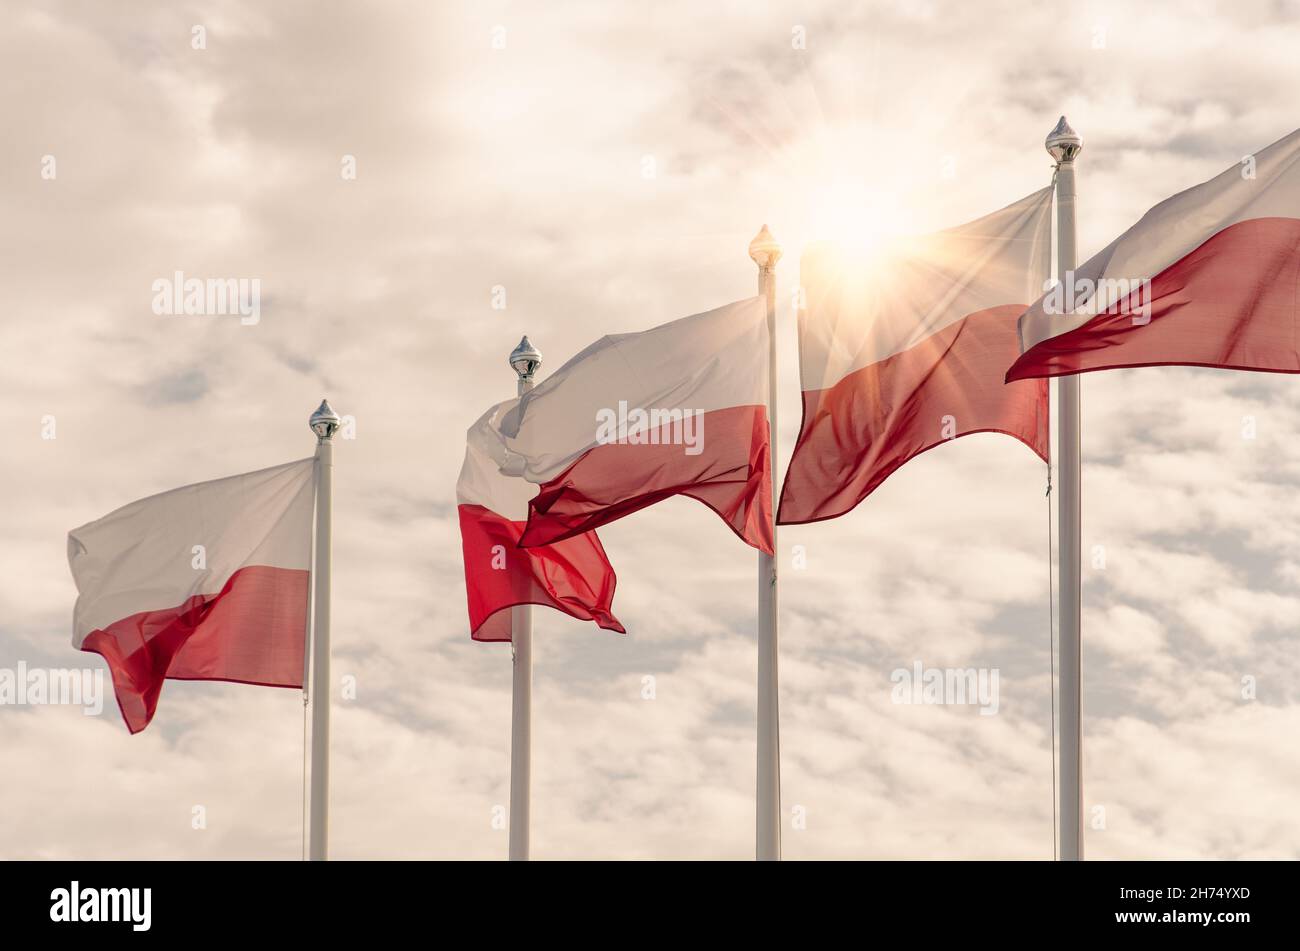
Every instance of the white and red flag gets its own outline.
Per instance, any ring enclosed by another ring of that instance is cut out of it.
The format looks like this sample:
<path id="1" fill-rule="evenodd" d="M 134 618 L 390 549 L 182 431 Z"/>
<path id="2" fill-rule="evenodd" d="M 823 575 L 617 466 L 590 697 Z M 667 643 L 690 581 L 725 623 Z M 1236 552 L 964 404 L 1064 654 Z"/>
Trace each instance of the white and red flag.
<path id="1" fill-rule="evenodd" d="M 595 342 L 522 397 L 501 417 L 500 428 L 510 455 L 506 469 L 541 487 L 529 503 L 529 521 L 520 542 L 525 547 L 544 545 L 581 534 L 676 494 L 693 498 L 712 508 L 743 541 L 769 554 L 773 551 L 769 426 L 767 415 L 769 339 L 764 298 L 754 297 L 640 332 L 606 336 Z"/>
<path id="2" fill-rule="evenodd" d="M 1050 271 L 1051 188 L 1046 188 L 976 221 L 927 236 L 899 240 L 867 259 L 858 259 L 833 245 L 813 245 L 801 259 L 801 278 L 806 304 L 799 321 L 803 416 L 800 435 L 783 483 L 778 523 L 795 524 L 834 518 L 851 510 L 909 459 L 957 436 L 996 431 L 1019 439 L 1046 461 L 1049 449 L 1048 393 L 1045 381 L 1004 385 L 1005 368 L 1017 355 L 1016 319 L 1040 294 Z"/>
<path id="3" fill-rule="evenodd" d="M 1007 380 L 1057 376 L 1105 369 L 1155 365 L 1184 365 L 1294 373 L 1300 370 L 1300 133 L 1299 129 L 1210 180 L 1171 197 L 1150 209 L 1136 224 L 1043 296 L 1019 319 L 1023 353 L 1007 373 Z"/>
<path id="4" fill-rule="evenodd" d="M 310 458 L 262 470 L 187 486 L 136 501 L 68 533 L 69 564 L 79 593 L 74 613 L 74 647 L 103 656 L 109 666 L 119 707 L 131 733 L 139 732 L 153 719 L 164 679 L 226 681 L 278 687 L 303 687 L 314 503 L 314 459 Z"/>
<path id="5" fill-rule="evenodd" d="M 525 549 L 517 547 L 527 520 L 529 498 L 535 495 L 538 487 L 520 478 L 507 476 L 500 471 L 507 454 L 498 429 L 500 415 L 516 404 L 514 400 L 494 406 L 467 432 L 467 447 L 457 491 L 471 636 L 480 641 L 512 641 L 512 606 L 531 604 L 546 605 L 578 619 L 594 621 L 599 627 L 624 633 L 624 628 L 611 612 L 616 583 L 616 575 L 594 530 L 541 547 Z"/>

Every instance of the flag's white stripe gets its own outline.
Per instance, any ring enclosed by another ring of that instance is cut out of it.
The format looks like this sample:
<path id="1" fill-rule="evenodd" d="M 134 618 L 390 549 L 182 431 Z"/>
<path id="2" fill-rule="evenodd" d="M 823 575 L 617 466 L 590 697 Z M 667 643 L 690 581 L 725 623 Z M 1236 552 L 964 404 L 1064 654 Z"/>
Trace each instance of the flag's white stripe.
<path id="1" fill-rule="evenodd" d="M 1248 220 L 1269 217 L 1300 218 L 1300 130 L 1296 130 L 1253 156 L 1246 156 L 1214 178 L 1179 193 L 1151 208 L 1137 223 L 1074 272 L 1074 285 L 1101 283 L 1100 293 L 1070 315 L 1048 314 L 1044 306 L 1047 297 L 1042 295 L 1020 320 L 1022 351 L 1044 340 L 1080 327 L 1123 297 L 1127 286 L 1151 279 L 1229 226 Z"/>
<path id="2" fill-rule="evenodd" d="M 538 493 L 538 486 L 519 477 L 510 477 L 500 471 L 506 463 L 508 454 L 505 441 L 499 429 L 501 416 L 516 406 L 518 398 L 498 403 L 486 413 L 468 430 L 466 453 L 457 486 L 458 503 L 464 505 L 479 505 L 511 521 L 525 521 L 528 516 L 528 501 Z"/>
<path id="3" fill-rule="evenodd" d="M 858 259 L 834 245 L 818 244 L 806 251 L 801 262 L 801 280 L 807 297 L 800 329 L 801 384 L 805 392 L 830 388 L 848 375 L 899 353 L 971 314 L 1006 304 L 1025 304 L 1038 298 L 1044 289 L 1036 277 L 1049 271 L 1052 190 L 1049 186 L 989 215 L 957 227 L 926 236 L 898 240 L 871 256 Z"/>
<path id="4" fill-rule="evenodd" d="M 136 501 L 68 533 L 69 561 L 79 594 L 74 613 L 74 645 L 79 647 L 88 633 L 138 613 L 177 607 L 195 595 L 218 594 L 233 573 L 243 567 L 253 565 L 310 571 L 314 486 L 314 460 L 310 458 L 267 469 L 187 486 Z M 203 546 L 201 562 L 194 546 Z"/>
<path id="5" fill-rule="evenodd" d="M 500 414 L 500 428 L 510 455 L 506 471 L 542 484 L 557 475 L 586 451 L 597 445 L 597 412 L 617 412 L 621 401 L 630 409 L 677 409 L 707 412 L 741 406 L 767 405 L 768 345 L 765 302 L 757 296 L 641 332 L 608 336 L 596 341 Z"/>

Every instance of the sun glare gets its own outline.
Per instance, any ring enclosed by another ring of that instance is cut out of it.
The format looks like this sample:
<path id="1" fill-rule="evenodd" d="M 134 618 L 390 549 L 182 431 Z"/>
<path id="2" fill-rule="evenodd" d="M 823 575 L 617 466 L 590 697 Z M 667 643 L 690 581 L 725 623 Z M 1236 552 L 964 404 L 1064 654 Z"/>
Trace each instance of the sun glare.
<path id="1" fill-rule="evenodd" d="M 808 231 L 815 239 L 834 242 L 854 257 L 871 256 L 903 232 L 900 212 L 891 196 L 872 190 L 863 181 L 839 180 L 815 189 L 810 200 Z"/>

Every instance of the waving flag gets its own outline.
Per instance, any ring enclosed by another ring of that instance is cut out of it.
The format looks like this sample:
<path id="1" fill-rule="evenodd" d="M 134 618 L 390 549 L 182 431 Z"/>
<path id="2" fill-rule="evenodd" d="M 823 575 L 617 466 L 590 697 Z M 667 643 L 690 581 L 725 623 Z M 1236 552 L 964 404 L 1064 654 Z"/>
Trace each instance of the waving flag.
<path id="1" fill-rule="evenodd" d="M 500 415 L 517 401 L 510 401 L 491 408 L 468 432 L 466 454 L 457 489 L 465 574 L 472 638 L 483 641 L 511 641 L 512 606 L 538 603 L 623 634 L 624 628 L 610 612 L 617 579 L 596 533 L 592 531 L 542 547 L 522 549 L 517 546 L 527 521 L 528 501 L 538 491 L 535 485 L 500 472 L 506 453 L 497 428 Z"/>
<path id="2" fill-rule="evenodd" d="M 1047 384 L 1040 382 L 1003 385 L 1005 369 L 1017 355 L 1016 319 L 1039 294 L 1049 273 L 1052 188 L 1048 187 L 979 220 L 928 236 L 897 242 L 869 261 L 856 261 L 830 244 L 812 246 L 800 261 L 806 305 L 799 322 L 803 417 L 800 435 L 784 481 L 778 520 L 783 525 L 830 519 L 850 511 L 909 459 L 954 437 L 980 432 L 1001 432 L 1022 441 L 1046 461 L 1049 449 Z"/>
<path id="3" fill-rule="evenodd" d="M 500 428 L 510 452 L 509 469 L 541 487 L 529 504 L 529 520 L 520 542 L 525 547 L 544 545 L 575 536 L 674 495 L 693 497 L 713 509 L 743 541 L 767 553 L 773 552 L 769 434 L 766 407 L 768 388 L 768 337 L 764 299 L 754 297 L 645 331 L 602 337 L 525 395 L 501 419 Z"/>
<path id="4" fill-rule="evenodd" d="M 68 533 L 69 563 L 79 594 L 74 613 L 74 647 L 103 656 L 109 665 L 119 706 L 131 733 L 139 732 L 153 719 L 164 679 L 228 681 L 278 687 L 302 687 L 314 505 L 314 460 L 310 458 L 275 467 L 180 488 L 135 502 Z"/>
<path id="5" fill-rule="evenodd" d="M 1296 131 L 1210 180 L 1167 199 L 1149 210 L 1137 223 L 1036 303 L 1019 321 L 1023 354 L 1006 374 L 1009 381 L 1114 368 L 1154 365 L 1187 365 L 1294 373 L 1300 371 L 1297 329 L 1300 324 L 1300 132 Z"/>

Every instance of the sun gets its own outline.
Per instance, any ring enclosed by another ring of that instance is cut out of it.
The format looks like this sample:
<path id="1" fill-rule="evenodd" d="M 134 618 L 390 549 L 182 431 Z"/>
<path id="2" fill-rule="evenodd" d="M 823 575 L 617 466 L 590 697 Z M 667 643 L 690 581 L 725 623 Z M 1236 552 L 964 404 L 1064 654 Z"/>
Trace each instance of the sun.
<path id="1" fill-rule="evenodd" d="M 855 256 L 869 255 L 902 233 L 901 212 L 893 198 L 888 194 L 874 190 L 861 180 L 841 179 L 824 186 L 815 187 L 810 197 L 809 230 L 822 239 L 836 243 Z"/>

